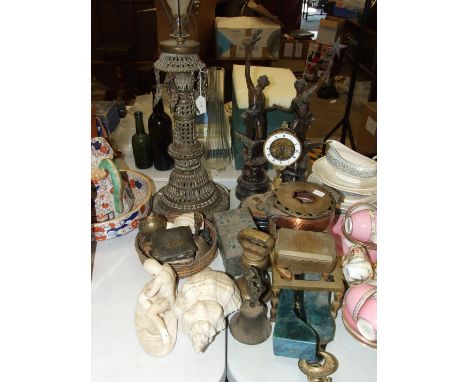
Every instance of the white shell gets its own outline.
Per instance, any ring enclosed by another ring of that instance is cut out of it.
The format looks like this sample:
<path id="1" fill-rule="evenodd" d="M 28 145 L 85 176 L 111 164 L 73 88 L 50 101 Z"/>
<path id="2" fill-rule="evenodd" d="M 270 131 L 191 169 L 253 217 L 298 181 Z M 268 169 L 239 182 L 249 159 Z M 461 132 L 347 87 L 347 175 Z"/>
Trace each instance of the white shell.
<path id="1" fill-rule="evenodd" d="M 196 227 L 195 216 L 193 212 L 191 213 L 187 213 L 180 215 L 175 218 L 173 222 L 167 222 L 167 226 L 166 227 L 167 229 L 172 228 L 183 226 L 189 226 L 191 230 L 193 235 L 195 235 L 198 231 L 198 229 L 203 229 L 204 223 L 204 222 L 201 223 L 201 227 Z"/>
<path id="2" fill-rule="evenodd" d="M 373 277 L 374 273 L 372 265 L 369 259 L 365 248 L 360 246 L 354 246 L 349 248 L 347 256 L 343 260 L 343 274 L 345 278 L 348 283 L 353 285 L 358 284 L 365 282 L 369 280 Z"/>
<path id="3" fill-rule="evenodd" d="M 241 295 L 235 283 L 224 273 L 207 269 L 194 275 L 187 279 L 180 292 L 174 307 L 176 314 L 180 321 L 182 330 L 190 338 L 194 350 L 198 352 L 203 352 L 212 341 L 217 332 L 226 328 L 226 316 L 239 309 L 241 302 Z"/>
<path id="4" fill-rule="evenodd" d="M 162 265 L 153 259 L 147 259 L 144 263 L 144 268 L 155 277 L 147 283 L 139 294 L 136 308 L 135 317 L 136 334 L 142 348 L 151 355 L 156 356 L 162 356 L 171 352 L 176 342 L 177 330 L 177 317 L 173 309 L 176 296 L 176 274 L 168 264 Z"/>

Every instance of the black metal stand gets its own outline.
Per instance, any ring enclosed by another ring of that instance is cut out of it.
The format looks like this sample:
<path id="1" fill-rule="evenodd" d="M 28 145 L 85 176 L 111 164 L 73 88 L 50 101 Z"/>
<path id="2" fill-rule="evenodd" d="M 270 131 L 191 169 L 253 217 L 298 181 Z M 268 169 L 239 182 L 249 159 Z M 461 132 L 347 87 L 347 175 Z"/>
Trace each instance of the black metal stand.
<path id="1" fill-rule="evenodd" d="M 350 83 L 344 116 L 338 123 L 325 137 L 323 141 L 322 152 L 325 153 L 325 143 L 338 129 L 342 124 L 342 129 L 340 141 L 341 143 L 345 144 L 347 134 L 349 137 L 352 149 L 356 149 L 353 136 L 352 129 L 349 119 L 357 75 L 362 53 L 362 46 L 365 33 L 368 12 L 370 7 L 370 0 L 366 0 L 363 12 L 360 29 L 357 52 L 354 62 Z"/>

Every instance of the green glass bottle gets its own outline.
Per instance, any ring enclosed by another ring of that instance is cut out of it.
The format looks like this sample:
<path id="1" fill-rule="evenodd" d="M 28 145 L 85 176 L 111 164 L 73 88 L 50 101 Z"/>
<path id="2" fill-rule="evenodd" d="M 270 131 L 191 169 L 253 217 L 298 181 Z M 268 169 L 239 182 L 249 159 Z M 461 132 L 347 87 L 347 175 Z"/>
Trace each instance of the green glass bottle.
<path id="1" fill-rule="evenodd" d="M 136 133 L 132 137 L 132 146 L 135 163 L 136 168 L 141 169 L 145 169 L 150 168 L 153 164 L 152 145 L 151 141 L 151 137 L 146 133 L 145 133 L 143 121 L 143 113 L 140 111 L 136 111 L 134 114 L 135 119 Z"/>

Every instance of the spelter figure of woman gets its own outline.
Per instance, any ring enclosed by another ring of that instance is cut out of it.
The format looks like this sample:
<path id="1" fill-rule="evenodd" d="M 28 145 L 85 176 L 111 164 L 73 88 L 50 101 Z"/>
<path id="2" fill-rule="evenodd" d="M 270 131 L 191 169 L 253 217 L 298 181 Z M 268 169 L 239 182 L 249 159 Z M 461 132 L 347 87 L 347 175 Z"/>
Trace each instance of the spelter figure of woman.
<path id="1" fill-rule="evenodd" d="M 266 113 L 272 109 L 265 106 L 266 104 L 266 100 L 263 91 L 270 83 L 266 75 L 261 75 L 257 80 L 257 85 L 255 86 L 251 78 L 250 73 L 251 60 L 253 47 L 260 38 L 261 30 L 257 30 L 252 33 L 251 38 L 243 41 L 246 54 L 245 75 L 248 91 L 248 109 L 241 115 L 245 119 L 246 129 L 246 134 L 250 139 L 259 140 L 266 138 L 267 126 Z"/>
<path id="2" fill-rule="evenodd" d="M 244 164 L 241 175 L 237 181 L 236 196 L 240 201 L 253 194 L 267 192 L 269 181 L 264 168 L 266 162 L 262 151 L 264 139 L 266 138 L 267 128 L 266 112 L 272 109 L 265 106 L 266 100 L 263 91 L 270 83 L 267 76 L 263 75 L 259 77 L 255 86 L 251 79 L 250 72 L 251 59 L 253 47 L 260 38 L 261 29 L 252 33 L 251 38 L 243 41 L 246 56 L 245 71 L 245 75 L 248 91 L 248 109 L 241 115 L 245 119 L 246 129 L 246 135 L 236 132 L 237 137 L 244 144 L 243 155 Z"/>
<path id="3" fill-rule="evenodd" d="M 296 95 L 291 102 L 291 105 L 287 108 L 273 104 L 273 108 L 289 113 L 294 113 L 294 117 L 289 126 L 298 136 L 303 146 L 301 157 L 298 162 L 284 170 L 282 178 L 283 182 L 305 180 L 305 176 L 307 161 L 307 152 L 314 147 L 319 147 L 319 145 L 306 141 L 306 133 L 313 119 L 313 113 L 309 110 L 311 97 L 317 86 L 315 85 L 308 87 L 305 79 L 299 79 L 295 81 L 294 86 L 296 90 Z"/>
<path id="4" fill-rule="evenodd" d="M 287 113 L 294 113 L 295 115 L 289 126 L 298 136 L 303 143 L 305 139 L 307 130 L 313 119 L 313 113 L 309 110 L 311 97 L 317 86 L 315 85 L 307 88 L 307 83 L 305 79 L 299 79 L 295 81 L 294 86 L 296 90 L 296 97 L 291 102 L 291 104 L 288 108 L 273 104 L 273 108 L 280 110 Z"/>

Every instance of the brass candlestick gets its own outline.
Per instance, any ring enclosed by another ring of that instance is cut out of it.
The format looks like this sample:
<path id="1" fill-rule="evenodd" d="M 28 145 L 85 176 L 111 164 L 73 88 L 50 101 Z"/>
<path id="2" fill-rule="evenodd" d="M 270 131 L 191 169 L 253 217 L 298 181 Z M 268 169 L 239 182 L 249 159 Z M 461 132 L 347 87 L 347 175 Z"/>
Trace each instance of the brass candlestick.
<path id="1" fill-rule="evenodd" d="M 318 362 L 316 363 L 312 363 L 308 361 L 303 359 L 298 361 L 298 367 L 303 373 L 307 375 L 308 382 L 330 382 L 333 380 L 328 376 L 335 372 L 338 368 L 338 361 L 334 355 L 330 353 L 323 351 L 316 352 L 323 357 L 323 364 Z"/>
<path id="2" fill-rule="evenodd" d="M 154 198 L 153 209 L 158 214 L 182 213 L 194 211 L 202 212 L 209 218 L 213 212 L 229 209 L 229 194 L 226 188 L 210 180 L 206 171 L 201 164 L 201 158 L 204 154 L 204 147 L 197 139 L 194 119 L 197 109 L 204 108 L 204 97 L 206 93 L 206 67 L 197 54 L 200 46 L 197 41 L 186 40 L 189 35 L 186 29 L 189 16 L 194 4 L 194 0 L 161 0 L 171 24 L 173 39 L 160 42 L 161 55 L 154 65 L 157 87 L 155 102 L 159 101 L 161 94 L 159 71 L 167 72 L 165 82 L 168 90 L 170 110 L 174 117 L 173 130 L 173 143 L 169 146 L 168 153 L 174 158 L 175 166 L 170 175 L 168 184 L 160 189 Z"/>

